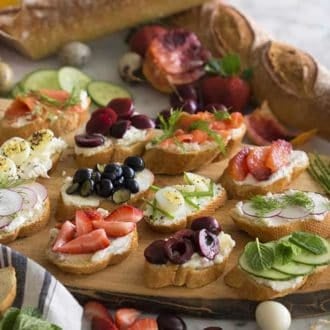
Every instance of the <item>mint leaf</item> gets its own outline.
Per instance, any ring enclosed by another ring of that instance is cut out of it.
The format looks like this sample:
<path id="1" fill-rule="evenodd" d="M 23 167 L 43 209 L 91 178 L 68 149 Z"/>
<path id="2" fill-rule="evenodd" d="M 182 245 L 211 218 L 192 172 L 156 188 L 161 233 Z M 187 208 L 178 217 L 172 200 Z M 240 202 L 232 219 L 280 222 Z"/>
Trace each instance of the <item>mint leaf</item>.
<path id="1" fill-rule="evenodd" d="M 284 242 L 279 242 L 275 247 L 275 262 L 283 265 L 287 263 L 291 260 L 293 256 L 298 255 L 301 250 L 298 246 L 294 245 L 287 241 L 282 241 Z"/>
<path id="2" fill-rule="evenodd" d="M 315 254 L 316 255 L 320 255 L 328 252 L 327 247 L 324 243 L 322 239 L 318 236 L 317 235 L 305 232 L 294 232 L 289 239 L 289 241 L 295 244 L 311 253 Z"/>
<path id="3" fill-rule="evenodd" d="M 275 255 L 274 250 L 270 247 L 266 245 L 259 242 L 258 237 L 255 242 L 251 242 L 247 244 L 244 250 L 245 255 L 248 263 L 251 268 L 256 271 L 260 271 L 271 268 L 275 260 Z"/>
<path id="4" fill-rule="evenodd" d="M 222 76 L 225 76 L 225 73 L 222 68 L 221 59 L 211 58 L 206 64 L 204 68 L 204 69 L 207 73 L 214 74 L 218 74 Z"/>
<path id="5" fill-rule="evenodd" d="M 8 309 L 3 316 L 0 322 L 0 330 L 9 330 L 13 329 L 16 319 L 20 312 L 20 311 L 18 308 L 12 307 Z"/>
<path id="6" fill-rule="evenodd" d="M 220 59 L 215 58 L 211 58 L 206 64 L 204 68 L 206 72 L 213 74 L 217 74 L 224 77 L 227 77 L 239 74 L 241 70 L 240 59 L 239 55 L 235 54 L 229 54 Z"/>

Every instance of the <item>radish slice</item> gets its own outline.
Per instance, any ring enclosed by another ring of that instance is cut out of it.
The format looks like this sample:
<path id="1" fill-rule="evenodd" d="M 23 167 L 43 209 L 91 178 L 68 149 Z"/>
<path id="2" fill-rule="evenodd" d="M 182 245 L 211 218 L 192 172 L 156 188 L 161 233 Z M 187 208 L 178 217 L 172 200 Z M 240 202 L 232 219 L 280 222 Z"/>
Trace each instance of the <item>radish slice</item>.
<path id="1" fill-rule="evenodd" d="M 280 217 L 288 219 L 294 219 L 303 218 L 309 215 L 310 213 L 307 209 L 299 206 L 288 206 L 284 208 L 283 208 L 279 215 Z"/>
<path id="2" fill-rule="evenodd" d="M 252 202 L 245 202 L 243 205 L 242 209 L 245 214 L 249 216 L 261 218 L 270 218 L 279 215 L 281 211 L 281 209 L 276 209 L 272 211 L 266 213 L 262 215 L 263 216 L 258 215 L 258 211 L 251 205 L 253 205 Z"/>
<path id="3" fill-rule="evenodd" d="M 20 187 L 16 187 L 12 189 L 10 189 L 18 193 L 22 196 L 23 200 L 23 204 L 22 209 L 24 210 L 33 208 L 37 202 L 37 195 L 35 191 L 27 187 L 21 186 Z"/>
<path id="4" fill-rule="evenodd" d="M 8 189 L 1 189 L 0 192 L 0 216 L 7 216 L 17 212 L 22 208 L 23 200 L 22 196 L 16 192 Z"/>
<path id="5" fill-rule="evenodd" d="M 8 225 L 11 222 L 11 218 L 9 217 L 3 216 L 5 217 L 0 217 L 0 229 L 2 229 Z"/>
<path id="6" fill-rule="evenodd" d="M 47 198 L 48 194 L 47 189 L 42 185 L 36 182 L 34 182 L 32 183 L 23 185 L 20 187 L 25 187 L 33 190 L 43 201 Z"/>
<path id="7" fill-rule="evenodd" d="M 313 209 L 310 213 L 313 215 L 319 215 L 324 213 L 330 211 L 329 206 L 329 200 L 323 196 L 315 193 L 314 195 L 313 193 L 313 199 L 314 205 Z"/>

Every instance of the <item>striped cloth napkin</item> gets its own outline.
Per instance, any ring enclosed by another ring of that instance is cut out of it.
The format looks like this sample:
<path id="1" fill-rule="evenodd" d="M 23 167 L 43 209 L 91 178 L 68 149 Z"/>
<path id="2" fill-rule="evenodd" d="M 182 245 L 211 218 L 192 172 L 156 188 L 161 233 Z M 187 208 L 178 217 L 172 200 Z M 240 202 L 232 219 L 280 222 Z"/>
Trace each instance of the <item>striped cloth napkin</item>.
<path id="1" fill-rule="evenodd" d="M 59 326 L 64 330 L 81 330 L 82 324 L 83 309 L 66 288 L 47 271 L 39 265 L 33 261 L 6 246 L 0 244 L 0 267 L 5 267 L 11 265 L 16 269 L 17 285 L 17 294 L 13 306 L 18 308 L 27 307 L 37 308 L 42 315 L 44 319 Z"/>

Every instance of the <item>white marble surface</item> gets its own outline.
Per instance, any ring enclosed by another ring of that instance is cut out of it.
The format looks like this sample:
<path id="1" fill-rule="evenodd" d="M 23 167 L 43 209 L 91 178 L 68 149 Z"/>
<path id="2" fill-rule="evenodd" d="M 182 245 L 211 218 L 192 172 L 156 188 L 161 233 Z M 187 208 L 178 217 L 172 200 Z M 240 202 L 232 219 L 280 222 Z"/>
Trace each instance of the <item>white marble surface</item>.
<path id="1" fill-rule="evenodd" d="M 288 42 L 307 51 L 317 58 L 320 62 L 330 69 L 330 0 L 280 0 L 276 1 L 272 0 L 265 1 L 257 0 L 231 0 L 230 2 L 251 16 L 275 38 Z M 93 54 L 91 61 L 84 70 L 94 78 L 100 80 L 108 80 L 120 83 L 116 65 L 117 59 L 125 50 L 125 45 L 123 41 L 125 33 L 119 33 L 111 37 L 96 41 L 91 43 Z M 60 67 L 55 56 L 39 62 L 30 61 L 0 45 L 0 57 L 12 65 L 15 73 L 15 79 L 19 80 L 26 73 L 38 68 Z M 164 108 L 168 107 L 168 98 L 146 87 L 141 86 L 130 89 L 135 99 L 137 111 L 155 114 Z M 256 329 L 256 324 L 252 322 L 247 323 L 239 321 L 205 320 L 185 317 L 189 329 L 196 330 L 202 329 L 207 326 L 220 326 L 227 330 L 241 329 L 248 330 Z M 315 319 L 294 320 L 291 330 L 307 330 Z M 320 142 L 323 150 L 329 154 L 329 145 Z"/>

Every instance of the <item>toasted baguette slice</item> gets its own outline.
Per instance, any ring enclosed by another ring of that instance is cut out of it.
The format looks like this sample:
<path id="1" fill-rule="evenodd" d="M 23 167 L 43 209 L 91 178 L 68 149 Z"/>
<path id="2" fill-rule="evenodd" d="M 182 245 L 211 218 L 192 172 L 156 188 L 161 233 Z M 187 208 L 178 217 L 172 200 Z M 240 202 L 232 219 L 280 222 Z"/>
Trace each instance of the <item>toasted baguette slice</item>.
<path id="1" fill-rule="evenodd" d="M 104 147 L 96 147 L 94 153 L 92 148 L 86 148 L 88 151 L 88 153 L 84 152 L 83 148 L 75 147 L 75 158 L 79 166 L 86 167 L 93 167 L 99 164 L 105 164 L 111 162 L 123 162 L 129 156 L 140 156 L 143 154 L 146 144 L 153 138 L 155 133 L 153 129 L 149 129 L 144 139 L 139 141 L 134 142 L 130 144 L 120 144 L 117 139 L 111 139 L 107 138 Z"/>
<path id="2" fill-rule="evenodd" d="M 3 268 L 0 268 L 0 316 L 12 305 L 16 296 L 17 285 L 16 272 L 14 267 L 11 266 Z"/>
<path id="3" fill-rule="evenodd" d="M 152 217 L 152 210 L 150 205 L 146 205 L 144 219 L 151 229 L 157 232 L 164 233 L 172 233 L 185 228 L 190 227 L 191 222 L 195 219 L 199 217 L 206 216 L 213 214 L 215 210 L 224 204 L 227 198 L 226 192 L 221 185 L 214 185 L 214 195 L 203 202 L 203 203 L 198 210 L 189 207 L 189 203 L 184 205 L 185 211 L 184 213 L 179 212 L 176 218 L 172 219 L 162 214 L 158 214 L 160 215 L 154 219 Z"/>
<path id="4" fill-rule="evenodd" d="M 18 226 L 12 231 L 8 231 L 0 230 L 0 243 L 6 244 L 13 241 L 17 238 L 29 236 L 41 230 L 48 223 L 50 216 L 50 201 L 48 196 L 43 202 L 42 209 L 38 216 L 29 218 L 22 224 Z"/>
<path id="5" fill-rule="evenodd" d="M 76 210 L 80 208 L 98 208 L 96 207 L 108 208 L 116 205 L 110 199 L 106 199 L 99 197 L 95 195 L 85 198 L 78 195 L 68 195 L 65 190 L 71 185 L 72 179 L 68 177 L 62 186 L 60 193 L 59 199 L 56 210 L 55 216 L 57 220 L 62 221 L 73 218 Z M 131 195 L 131 199 L 127 203 L 133 204 L 145 196 L 149 193 L 149 189 L 154 181 L 154 175 L 148 169 L 144 169 L 142 172 L 138 172 L 136 177 L 138 178 L 140 184 L 141 190 L 137 193 Z"/>
<path id="6" fill-rule="evenodd" d="M 261 301 L 273 299 L 285 296 L 294 292 L 306 284 L 307 281 L 311 283 L 315 282 L 320 272 L 327 268 L 327 266 L 322 266 L 318 267 L 312 274 L 303 276 L 299 282 L 295 284 L 291 287 L 281 291 L 276 291 L 272 288 L 268 286 L 258 283 L 254 278 L 246 272 L 242 270 L 239 266 L 236 266 L 226 274 L 224 278 L 225 283 L 229 286 L 235 289 L 238 293 L 241 299 L 246 299 L 256 301 Z"/>
<path id="7" fill-rule="evenodd" d="M 55 136 L 64 136 L 70 133 L 78 128 L 88 119 L 89 115 L 89 110 L 90 99 L 87 98 L 83 108 L 79 111 L 61 111 L 61 114 L 57 116 L 56 120 L 52 121 L 49 120 L 43 116 L 39 115 L 38 117 L 29 119 L 29 118 L 22 120 L 22 124 L 10 118 L 3 117 L 0 121 L 0 132 L 1 130 L 0 143 L 1 143 L 14 136 L 22 137 L 23 138 L 27 138 L 35 132 L 41 129 L 49 128 L 54 132 Z"/>
<path id="8" fill-rule="evenodd" d="M 217 260 L 218 256 L 216 256 L 214 260 L 209 260 L 209 265 L 205 266 L 196 267 L 199 259 L 204 260 L 205 263 L 205 258 L 200 256 L 196 253 L 193 254 L 194 261 L 191 265 L 189 261 L 180 265 L 169 262 L 165 264 L 152 264 L 146 260 L 144 266 L 144 278 L 146 286 L 153 289 L 169 286 L 185 286 L 189 288 L 196 288 L 204 286 L 216 280 L 223 272 L 227 261 L 231 252 L 235 245 L 235 243 L 228 234 L 221 232 L 218 237 L 220 249 L 219 254 L 220 258 Z"/>
<path id="9" fill-rule="evenodd" d="M 138 244 L 138 233 L 136 228 L 134 231 L 127 235 L 116 239 L 121 239 L 127 236 L 128 243 L 124 245 L 124 248 L 120 249 L 120 252 L 112 251 L 111 246 L 116 243 L 114 238 L 110 246 L 110 251 L 104 254 L 95 260 L 93 260 L 93 255 L 95 259 L 95 254 L 84 254 L 72 255 L 60 253 L 53 252 L 51 248 L 55 240 L 57 235 L 57 230 L 51 238 L 46 250 L 46 256 L 49 261 L 65 272 L 76 274 L 89 274 L 94 273 L 103 269 L 111 265 L 117 264 L 121 262 L 128 257 L 131 252 L 137 248 Z"/>
<path id="10" fill-rule="evenodd" d="M 290 162 L 285 168 L 282 167 L 279 171 L 272 174 L 268 180 L 261 181 L 257 181 L 254 183 L 243 183 L 235 181 L 230 175 L 228 168 L 226 168 L 220 180 L 221 183 L 225 188 L 230 198 L 247 199 L 256 195 L 264 195 L 270 192 L 274 193 L 284 191 L 292 181 L 302 173 L 308 167 L 309 163 L 307 155 L 302 151 L 293 151 L 292 153 L 295 155 L 301 155 L 302 157 L 301 161 L 296 164 Z"/>
<path id="11" fill-rule="evenodd" d="M 315 193 L 311 193 L 305 192 L 306 196 L 312 199 L 314 207 L 312 210 L 306 210 L 306 213 L 302 207 L 302 215 L 295 218 L 286 218 L 273 215 L 269 218 L 255 215 L 249 215 L 243 212 L 243 208 L 244 202 L 238 202 L 235 207 L 230 210 L 230 214 L 235 224 L 242 230 L 246 232 L 253 237 L 258 237 L 261 241 L 265 242 L 278 239 L 297 231 L 305 231 L 314 233 L 326 238 L 330 236 L 330 212 L 324 208 L 317 210 L 315 208 L 316 203 L 325 205 L 330 202 L 327 198 Z M 298 192 L 294 190 L 290 190 L 283 194 L 268 194 L 267 197 L 276 198 L 276 196 L 280 197 L 289 193 Z M 283 207 L 288 209 L 289 206 Z"/>

